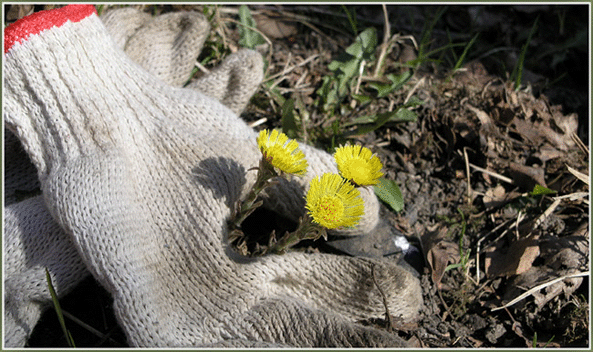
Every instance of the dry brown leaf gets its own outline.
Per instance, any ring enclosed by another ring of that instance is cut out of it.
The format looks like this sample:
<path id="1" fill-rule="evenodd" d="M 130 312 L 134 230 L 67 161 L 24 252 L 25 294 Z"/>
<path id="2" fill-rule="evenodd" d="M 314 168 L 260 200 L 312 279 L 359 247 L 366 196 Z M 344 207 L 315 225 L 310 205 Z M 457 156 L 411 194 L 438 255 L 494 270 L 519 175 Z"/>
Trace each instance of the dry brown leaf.
<path id="1" fill-rule="evenodd" d="M 547 141 L 550 144 L 560 150 L 566 151 L 575 146 L 575 143 L 570 136 L 570 133 L 574 132 L 574 125 L 570 122 L 565 123 L 557 129 L 565 129 L 569 134 L 557 132 L 552 128 L 544 123 L 533 123 L 533 122 L 520 119 L 516 119 L 512 122 L 515 126 L 515 132 L 520 134 L 525 139 L 538 146 Z M 569 121 L 573 121 L 575 118 L 570 115 L 566 117 Z"/>
<path id="2" fill-rule="evenodd" d="M 579 287 L 583 280 L 583 277 L 576 277 L 574 278 L 568 278 L 562 281 L 557 282 L 547 287 L 539 292 L 532 293 L 534 300 L 539 309 L 540 309 L 551 300 L 557 296 L 563 293 L 568 297 Z"/>
<path id="3" fill-rule="evenodd" d="M 525 238 L 512 243 L 508 249 L 501 248 L 494 250 L 486 251 L 485 264 L 486 273 L 489 277 L 518 275 L 527 271 L 531 268 L 534 261 L 540 254 L 539 241 L 535 238 Z"/>
<path id="4" fill-rule="evenodd" d="M 277 39 L 292 36 L 297 34 L 297 28 L 294 24 L 283 21 L 277 18 L 271 17 L 264 14 L 254 14 L 253 17 L 257 24 L 257 28 L 268 37 L 271 39 Z"/>
<path id="5" fill-rule="evenodd" d="M 505 188 L 500 184 L 493 188 L 489 188 L 485 193 L 483 198 L 484 206 L 487 208 L 495 207 L 502 204 L 507 200 Z"/>
<path id="6" fill-rule="evenodd" d="M 515 185 L 527 190 L 532 190 L 535 185 L 538 184 L 543 187 L 547 187 L 545 180 L 544 169 L 542 168 L 533 167 L 520 164 L 513 162 L 509 162 L 509 170 L 513 179 Z"/>
<path id="7" fill-rule="evenodd" d="M 589 254 L 589 240 L 587 236 L 572 235 L 561 237 L 552 237 L 539 240 L 540 256 L 543 265 L 536 267 L 532 266 L 526 271 L 512 278 L 504 295 L 504 300 L 512 300 L 530 290 L 551 280 L 571 275 L 588 270 Z M 568 297 L 578 289 L 584 280 L 582 276 L 568 277 L 550 284 L 531 294 L 534 298 L 534 302 L 540 308 L 562 293 Z"/>
<path id="8" fill-rule="evenodd" d="M 431 270 L 431 275 L 433 283 L 440 289 L 442 287 L 441 282 L 443 276 L 445 272 L 446 267 L 450 264 L 458 262 L 460 258 L 458 245 L 444 239 L 447 233 L 447 228 L 437 226 L 433 228 L 429 228 L 426 234 L 421 238 L 427 261 Z"/>
<path id="9" fill-rule="evenodd" d="M 549 145 L 543 145 L 535 154 L 534 152 L 534 156 L 538 158 L 543 162 L 564 156 L 567 153 L 563 152 L 562 152 L 555 148 Z"/>

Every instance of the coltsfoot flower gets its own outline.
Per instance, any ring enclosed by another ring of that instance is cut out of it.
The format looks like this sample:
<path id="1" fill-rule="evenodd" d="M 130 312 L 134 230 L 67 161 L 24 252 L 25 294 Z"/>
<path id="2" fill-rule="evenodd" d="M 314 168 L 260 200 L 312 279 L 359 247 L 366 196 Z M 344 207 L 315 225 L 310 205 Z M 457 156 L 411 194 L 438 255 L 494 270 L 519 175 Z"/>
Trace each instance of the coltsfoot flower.
<path id="1" fill-rule="evenodd" d="M 279 169 L 283 172 L 301 176 L 305 175 L 308 165 L 303 152 L 298 148 L 298 144 L 295 140 L 291 140 L 283 133 L 279 132 L 276 130 L 272 130 L 271 133 L 267 130 L 261 130 L 257 138 L 257 143 L 265 159 L 275 167 Z"/>
<path id="2" fill-rule="evenodd" d="M 306 196 L 306 207 L 314 223 L 321 225 L 326 228 L 331 229 L 342 227 L 351 227 L 357 224 L 364 213 L 364 205 L 358 189 L 337 174 L 326 173 L 320 177 L 316 177 L 311 181 L 309 190 Z"/>
<path id="3" fill-rule="evenodd" d="M 379 178 L 383 176 L 381 170 L 383 165 L 377 156 L 372 153 L 368 148 L 357 145 L 349 145 L 337 148 L 334 155 L 340 174 L 346 179 L 358 186 L 374 185 L 377 184 Z"/>

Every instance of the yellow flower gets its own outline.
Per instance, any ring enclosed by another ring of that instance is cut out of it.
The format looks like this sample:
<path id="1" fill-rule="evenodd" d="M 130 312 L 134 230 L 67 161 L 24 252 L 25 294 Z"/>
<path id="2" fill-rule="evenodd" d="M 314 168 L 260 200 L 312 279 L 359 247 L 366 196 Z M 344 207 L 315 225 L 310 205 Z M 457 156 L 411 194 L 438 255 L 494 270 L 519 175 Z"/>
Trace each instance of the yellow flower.
<path id="1" fill-rule="evenodd" d="M 271 133 L 267 130 L 261 130 L 257 138 L 257 143 L 264 157 L 269 162 L 275 167 L 286 173 L 295 174 L 300 176 L 305 175 L 308 165 L 303 152 L 298 147 L 298 143 L 294 140 L 289 140 L 285 134 L 273 129 Z"/>
<path id="2" fill-rule="evenodd" d="M 357 145 L 351 146 L 338 147 L 334 155 L 341 176 L 359 186 L 373 185 L 377 184 L 378 180 L 384 174 L 381 172 L 382 164 L 378 157 L 371 152 L 368 148 Z"/>
<path id="3" fill-rule="evenodd" d="M 351 227 L 357 224 L 364 213 L 364 205 L 358 189 L 337 174 L 326 173 L 323 176 L 314 178 L 310 184 L 310 188 L 306 196 L 306 207 L 314 222 L 321 225 L 326 228 L 331 229 L 342 227 Z"/>

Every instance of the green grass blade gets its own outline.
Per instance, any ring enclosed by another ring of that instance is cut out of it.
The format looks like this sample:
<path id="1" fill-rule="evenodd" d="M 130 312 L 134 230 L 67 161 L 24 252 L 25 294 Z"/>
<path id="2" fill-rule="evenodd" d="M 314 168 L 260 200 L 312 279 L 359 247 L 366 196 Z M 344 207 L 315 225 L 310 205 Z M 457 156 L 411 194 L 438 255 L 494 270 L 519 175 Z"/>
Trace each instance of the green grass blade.
<path id="1" fill-rule="evenodd" d="M 431 20 L 427 22 L 423 30 L 422 37 L 419 45 L 418 56 L 420 58 L 424 58 L 430 56 L 425 52 L 429 44 L 431 36 L 432 38 L 432 33 L 436 24 L 444 14 L 447 10 L 447 5 L 442 7 L 438 8 L 437 12 Z"/>
<path id="2" fill-rule="evenodd" d="M 46 267 L 45 271 L 47 283 L 57 316 L 60 324 L 69 346 L 72 347 L 76 347 L 72 336 L 66 327 L 65 322 L 63 315 L 57 295 L 53 286 L 51 278 L 49 272 Z"/>
<path id="3" fill-rule="evenodd" d="M 460 57 L 457 61 L 455 66 L 454 67 L 453 71 L 455 71 L 459 69 L 463 64 L 469 50 L 473 45 L 480 33 L 476 33 L 474 36 L 466 46 Z"/>
<path id="4" fill-rule="evenodd" d="M 353 15 L 348 9 L 345 5 L 341 5 L 341 6 L 343 10 L 346 14 L 352 31 L 355 36 L 358 34 L 358 29 L 356 17 L 356 14 Z"/>
<path id="5" fill-rule="evenodd" d="M 517 90 L 521 87 L 523 72 L 524 64 L 526 56 L 527 48 L 528 48 L 532 38 L 536 31 L 539 18 L 539 15 L 535 20 L 532 26 L 529 34 L 525 44 L 523 45 L 517 65 L 515 67 L 511 76 L 512 80 L 514 80 L 515 84 L 515 90 Z"/>

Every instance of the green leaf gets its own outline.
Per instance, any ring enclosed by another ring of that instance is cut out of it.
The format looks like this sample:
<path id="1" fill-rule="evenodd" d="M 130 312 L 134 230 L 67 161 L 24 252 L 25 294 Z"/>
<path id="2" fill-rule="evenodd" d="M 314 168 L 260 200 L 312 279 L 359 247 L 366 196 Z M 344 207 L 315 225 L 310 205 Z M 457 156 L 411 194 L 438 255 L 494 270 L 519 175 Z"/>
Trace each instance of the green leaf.
<path id="1" fill-rule="evenodd" d="M 409 81 L 412 76 L 411 70 L 409 70 L 399 75 L 390 74 L 386 76 L 391 82 L 390 84 L 385 84 L 377 83 L 373 82 L 368 85 L 377 90 L 377 98 L 382 98 L 390 93 L 403 87 L 405 83 Z"/>
<path id="2" fill-rule="evenodd" d="M 348 135 L 357 135 L 369 133 L 379 128 L 388 122 L 414 122 L 417 118 L 416 112 L 401 107 L 392 112 L 380 113 L 376 115 L 360 117 L 345 126 L 345 127 L 357 124 L 365 124 L 367 125 L 360 126 L 353 131 L 349 132 Z"/>
<path id="3" fill-rule="evenodd" d="M 373 99 L 373 98 L 367 95 L 359 94 L 352 94 L 352 98 L 354 99 L 361 104 L 366 104 L 370 103 Z"/>
<path id="4" fill-rule="evenodd" d="M 360 63 L 364 60 L 368 62 L 373 59 L 377 43 L 376 30 L 372 27 L 366 29 L 357 36 L 354 43 L 352 44 L 342 53 L 328 65 L 328 69 L 337 74 L 343 76 L 344 81 L 349 81 L 350 79 L 358 74 Z"/>
<path id="5" fill-rule="evenodd" d="M 240 39 L 238 43 L 243 47 L 251 49 L 255 49 L 256 46 L 265 43 L 264 38 L 256 31 L 252 29 L 257 26 L 255 21 L 251 15 L 250 11 L 246 5 L 241 5 L 239 9 L 239 16 L 241 25 L 239 28 Z"/>
<path id="6" fill-rule="evenodd" d="M 533 191 L 529 193 L 531 197 L 532 196 L 547 195 L 556 193 L 556 191 L 550 189 L 542 186 L 538 184 L 537 183 L 534 187 Z"/>
<path id="7" fill-rule="evenodd" d="M 282 131 L 290 138 L 296 138 L 298 129 L 296 120 L 295 115 L 295 102 L 294 97 L 286 100 L 281 109 L 282 121 Z"/>
<path id="8" fill-rule="evenodd" d="M 392 180 L 388 180 L 384 178 L 380 178 L 378 184 L 374 186 L 374 191 L 378 198 L 390 206 L 395 212 L 399 212 L 403 210 L 404 204 L 402 195 L 400 190 L 396 182 Z"/>

